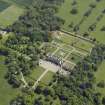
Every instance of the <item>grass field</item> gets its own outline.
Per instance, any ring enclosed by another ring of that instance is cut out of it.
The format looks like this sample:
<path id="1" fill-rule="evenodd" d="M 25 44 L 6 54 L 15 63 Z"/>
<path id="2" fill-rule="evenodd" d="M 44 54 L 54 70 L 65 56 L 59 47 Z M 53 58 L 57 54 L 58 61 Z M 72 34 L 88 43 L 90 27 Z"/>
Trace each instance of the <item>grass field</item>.
<path id="1" fill-rule="evenodd" d="M 4 27 L 5 27 L 14 23 L 23 12 L 23 9 L 20 8 L 14 5 L 13 5 L 9 7 L 0 13 L 0 25 Z"/>
<path id="2" fill-rule="evenodd" d="M 83 40 L 78 40 L 76 44 L 74 46 L 87 51 L 90 52 L 91 48 L 93 48 L 93 44 L 90 43 Z"/>
<path id="3" fill-rule="evenodd" d="M 43 84 L 48 85 L 53 78 L 54 73 L 50 71 L 48 71 L 46 75 L 42 78 L 41 83 Z"/>
<path id="4" fill-rule="evenodd" d="M 63 46 L 64 50 L 69 52 L 73 50 L 73 49 L 74 48 L 69 45 L 67 45 L 69 46 L 65 45 Z"/>
<path id="5" fill-rule="evenodd" d="M 47 46 L 46 44 L 43 48 L 43 50 L 49 53 L 53 53 L 53 50 L 54 52 L 57 48 L 57 46 L 49 44 Z"/>
<path id="6" fill-rule="evenodd" d="M 101 65 L 98 70 L 95 74 L 96 79 L 97 83 L 98 83 L 103 80 L 105 81 L 105 60 Z M 102 95 L 105 95 L 105 88 L 101 88 L 97 87 L 96 90 L 100 92 Z"/>
<path id="7" fill-rule="evenodd" d="M 1 12 L 10 6 L 10 4 L 4 1 L 0 1 L 0 12 Z"/>
<path id="8" fill-rule="evenodd" d="M 100 1 L 100 2 L 89 0 L 85 1 L 87 0 L 82 1 L 84 0 L 78 0 L 76 6 L 75 4 L 75 8 L 77 8 L 78 12 L 77 14 L 71 14 L 70 12 L 73 8 L 73 4 L 72 6 L 73 0 L 65 0 L 65 1 L 59 9 L 59 11 L 57 15 L 61 17 L 61 18 L 65 20 L 65 24 L 61 27 L 64 29 L 68 31 L 73 31 L 73 27 L 76 27 L 74 26 L 79 25 L 79 30 L 78 32 L 80 33 L 89 32 L 88 29 L 92 24 L 96 23 L 96 27 L 94 31 L 90 32 L 90 35 L 94 37 L 99 41 L 103 43 L 105 43 L 105 31 L 104 31 L 99 30 L 104 26 L 105 26 L 104 22 L 105 20 L 105 14 L 102 13 L 102 12 L 105 8 L 104 9 L 105 5 L 105 1 L 103 0 Z M 87 13 L 85 12 L 91 9 L 90 5 L 94 5 L 93 4 L 97 7 L 93 8 L 90 15 L 84 19 L 84 13 Z M 103 19 L 102 17 L 98 22 L 97 19 L 97 18 L 101 15 L 103 15 Z M 69 27 L 69 25 L 71 25 L 72 23 L 72 28 Z M 83 22 L 80 21 L 84 20 L 83 21 Z"/>
<path id="9" fill-rule="evenodd" d="M 66 51 L 62 49 L 58 50 L 55 54 L 55 56 L 63 58 L 66 57 L 69 52 Z"/>
<path id="10" fill-rule="evenodd" d="M 37 81 L 37 80 L 42 74 L 45 70 L 43 68 L 39 67 L 38 67 L 31 72 L 33 73 L 29 73 L 31 74 L 25 77 L 25 78 L 27 82 L 33 82 Z M 48 71 L 46 75 L 42 78 L 40 83 L 45 85 L 49 85 L 48 84 L 52 79 L 54 74 L 55 73 Z"/>
<path id="11" fill-rule="evenodd" d="M 81 52 L 75 52 L 74 50 L 73 54 L 78 56 L 82 58 L 84 58 L 84 56 L 85 55 L 81 54 Z"/>
<path id="12" fill-rule="evenodd" d="M 75 63 L 75 64 L 82 60 L 82 57 L 79 56 L 73 53 L 66 59 L 69 61 L 71 61 Z"/>
<path id="13" fill-rule="evenodd" d="M 82 18 L 82 13 L 83 15 L 84 9 L 86 9 L 87 8 L 89 3 L 90 3 L 91 0 L 86 1 L 80 0 L 78 0 L 78 9 L 79 13 L 76 15 L 74 15 L 70 14 L 70 12 L 72 8 L 71 4 L 73 0 L 65 0 L 64 4 L 60 7 L 59 11 L 58 16 L 62 17 L 65 21 L 65 23 L 63 27 L 64 29 L 68 29 L 69 31 L 69 29 L 68 25 L 72 22 L 75 24 L 77 24 L 80 19 Z"/>
<path id="14" fill-rule="evenodd" d="M 12 88 L 7 82 L 4 78 L 6 71 L 7 68 L 6 67 L 4 64 L 4 59 L 6 59 L 2 56 L 0 56 L 0 105 L 9 105 L 10 100 L 14 98 L 15 96 L 16 98 L 16 95 L 20 93 L 19 90 L 15 89 Z"/>
<path id="15" fill-rule="evenodd" d="M 27 82 L 32 82 L 30 81 L 34 82 L 39 78 L 44 71 L 44 69 L 40 67 L 38 67 L 34 69 L 30 74 L 31 75 L 26 76 L 25 78 Z"/>
<path id="16" fill-rule="evenodd" d="M 67 44 L 70 44 L 76 42 L 78 40 L 74 37 L 65 35 L 66 34 L 62 34 L 62 36 L 60 38 L 61 41 Z"/>

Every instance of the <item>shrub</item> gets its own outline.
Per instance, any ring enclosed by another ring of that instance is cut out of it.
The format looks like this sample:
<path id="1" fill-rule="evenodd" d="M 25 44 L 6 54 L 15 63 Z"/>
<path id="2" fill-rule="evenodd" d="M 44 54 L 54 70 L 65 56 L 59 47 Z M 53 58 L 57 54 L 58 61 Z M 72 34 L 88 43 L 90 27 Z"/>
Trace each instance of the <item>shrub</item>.
<path id="1" fill-rule="evenodd" d="M 78 12 L 77 8 L 73 8 L 70 12 L 73 16 L 74 15 L 78 13 Z"/>
<path id="2" fill-rule="evenodd" d="M 105 82 L 103 80 L 101 81 L 97 84 L 98 87 L 103 88 L 105 87 Z"/>

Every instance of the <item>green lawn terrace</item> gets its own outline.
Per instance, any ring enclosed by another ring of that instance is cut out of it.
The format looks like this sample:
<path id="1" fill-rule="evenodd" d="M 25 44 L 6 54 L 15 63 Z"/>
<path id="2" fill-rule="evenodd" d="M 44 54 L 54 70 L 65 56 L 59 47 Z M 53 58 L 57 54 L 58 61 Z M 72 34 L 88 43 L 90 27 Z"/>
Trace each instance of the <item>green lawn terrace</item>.
<path id="1" fill-rule="evenodd" d="M 88 1 L 84 0 L 85 1 L 81 0 L 76 1 L 78 0 L 73 1 L 75 0 L 65 0 L 63 4 L 59 8 L 57 15 L 58 16 L 65 20 L 65 24 L 62 27 L 62 29 L 72 32 L 74 32 L 74 29 L 76 29 L 79 34 L 83 35 L 84 33 L 88 33 L 88 35 L 92 38 L 96 38 L 98 42 L 99 41 L 103 43 L 105 43 L 105 27 L 104 29 L 105 25 L 104 23 L 105 19 L 105 1 L 103 0 L 98 1 L 96 0 L 86 0 Z M 74 11 L 74 13 L 70 13 L 73 11 Z"/>

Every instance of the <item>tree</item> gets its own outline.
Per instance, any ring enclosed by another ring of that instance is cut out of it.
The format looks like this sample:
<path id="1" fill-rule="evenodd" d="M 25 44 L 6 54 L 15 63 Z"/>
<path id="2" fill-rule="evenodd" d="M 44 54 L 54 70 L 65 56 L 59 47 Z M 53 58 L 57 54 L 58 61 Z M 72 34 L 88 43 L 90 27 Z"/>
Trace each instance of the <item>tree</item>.
<path id="1" fill-rule="evenodd" d="M 3 38 L 1 34 L 0 35 L 0 40 Z"/>
<path id="2" fill-rule="evenodd" d="M 105 105 L 105 97 L 103 97 L 102 102 L 103 105 Z"/>
<path id="3" fill-rule="evenodd" d="M 76 15 L 78 12 L 77 8 L 73 8 L 70 12 L 71 14 Z"/>
<path id="4" fill-rule="evenodd" d="M 23 97 L 21 96 L 16 97 L 14 100 L 13 99 L 10 103 L 10 105 L 26 105 L 26 103 Z"/>
<path id="5" fill-rule="evenodd" d="M 105 81 L 101 80 L 103 81 L 101 81 L 96 85 L 101 88 L 105 88 Z"/>
<path id="6" fill-rule="evenodd" d="M 59 30 L 62 24 L 64 24 L 64 20 L 57 16 L 55 14 L 58 7 L 58 5 L 59 5 L 65 0 L 55 0 L 51 1 L 47 0 L 35 0 L 34 2 L 33 0 L 33 5 L 29 8 L 25 14 L 19 18 L 19 20 L 14 23 L 10 28 L 11 31 L 16 33 L 16 35 L 20 35 L 23 36 L 21 35 L 29 36 L 32 41 L 49 41 L 50 37 L 49 39 L 50 36 L 48 35 L 49 31 L 52 31 Z"/>

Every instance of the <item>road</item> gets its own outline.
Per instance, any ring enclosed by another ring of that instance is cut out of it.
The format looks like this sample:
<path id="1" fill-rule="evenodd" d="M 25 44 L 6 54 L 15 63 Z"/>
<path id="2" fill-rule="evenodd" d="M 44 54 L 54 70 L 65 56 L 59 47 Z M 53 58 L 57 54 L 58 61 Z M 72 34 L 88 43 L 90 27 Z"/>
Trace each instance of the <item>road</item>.
<path id="1" fill-rule="evenodd" d="M 37 79 L 37 82 L 36 80 L 32 88 L 33 90 L 36 89 L 36 88 L 41 80 L 46 74 L 49 70 L 47 68 L 42 75 Z"/>
<path id="2" fill-rule="evenodd" d="M 20 70 L 21 80 L 24 84 L 24 87 L 28 86 L 28 84 L 25 79 L 22 72 Z"/>

